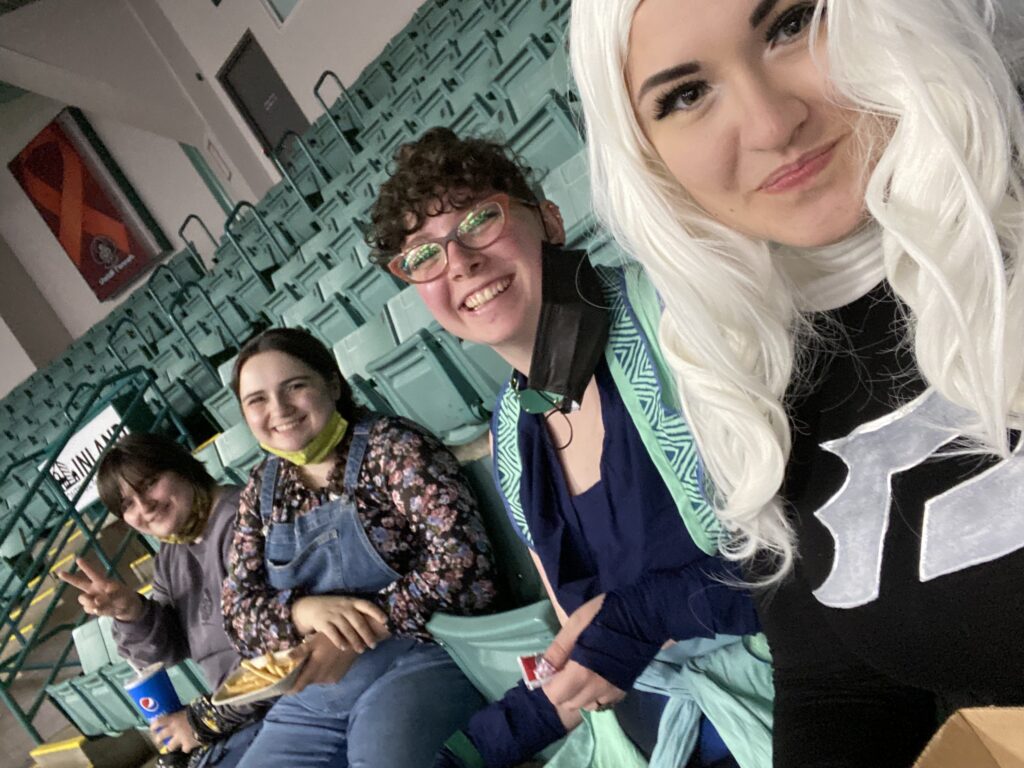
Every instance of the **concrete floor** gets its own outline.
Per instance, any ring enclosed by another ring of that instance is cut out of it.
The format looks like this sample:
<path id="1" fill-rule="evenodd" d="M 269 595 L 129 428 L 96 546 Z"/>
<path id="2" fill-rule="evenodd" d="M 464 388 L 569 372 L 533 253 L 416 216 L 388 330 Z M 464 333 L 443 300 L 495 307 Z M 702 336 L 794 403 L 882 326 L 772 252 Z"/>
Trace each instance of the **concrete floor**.
<path id="1" fill-rule="evenodd" d="M 0 702 L 0 768 L 27 768 L 32 765 L 28 752 L 35 747 L 35 743 L 6 706 Z M 33 722 L 43 739 L 48 741 L 75 737 L 79 733 L 48 700 L 41 707 Z M 10 691 L 13 696 L 23 707 L 29 704 L 45 680 L 46 673 L 42 671 L 29 671 L 19 674 Z M 54 637 L 35 651 L 32 658 L 43 660 L 54 658 L 67 640 L 67 635 Z M 58 681 L 72 677 L 79 672 L 76 667 L 61 671 Z M 77 658 L 72 648 L 69 660 Z"/>

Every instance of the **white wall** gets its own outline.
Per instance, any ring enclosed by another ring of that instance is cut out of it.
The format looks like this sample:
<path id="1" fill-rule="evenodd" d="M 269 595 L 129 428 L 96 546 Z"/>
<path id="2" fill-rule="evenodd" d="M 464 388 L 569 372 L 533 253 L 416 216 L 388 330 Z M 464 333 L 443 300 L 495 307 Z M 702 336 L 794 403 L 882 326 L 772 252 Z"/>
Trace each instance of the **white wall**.
<path id="1" fill-rule="evenodd" d="M 0 398 L 4 397 L 15 387 L 36 370 L 27 354 L 7 325 L 0 318 L 0 359 L 3 363 L 0 367 Z"/>
<path id="2" fill-rule="evenodd" d="M 216 79 L 216 74 L 248 28 L 252 30 L 304 112 L 312 120 L 321 112 L 311 88 L 323 70 L 330 67 L 348 85 L 408 21 L 422 0 L 301 0 L 283 26 L 278 26 L 260 0 L 225 0 L 217 7 L 208 0 L 42 0 L 0 17 L 0 79 L 33 91 L 0 107 L 0 233 L 71 336 L 76 338 L 107 315 L 118 301 L 99 303 L 5 166 L 68 102 L 83 109 L 176 248 L 176 230 L 187 213 L 199 211 L 218 235 L 224 218 L 176 143 L 185 140 L 202 151 L 236 199 L 257 199 L 276 180 L 276 173 Z"/>
<path id="3" fill-rule="evenodd" d="M 120 121 L 195 144 L 201 141 L 203 121 L 144 28 L 122 0 L 40 0 L 2 17 L 0 24 L 0 79 L 56 100 L 106 115 Z"/>
<path id="4" fill-rule="evenodd" d="M 311 122 L 323 111 L 311 91 L 324 69 L 333 69 L 345 85 L 351 85 L 366 65 L 379 54 L 387 42 L 407 24 L 423 0 L 301 0 L 281 27 L 260 0 L 225 0 L 217 7 L 209 0 L 155 0 L 186 46 L 206 81 L 212 85 L 236 124 L 245 134 L 252 151 L 262 158 L 262 150 L 215 77 L 246 31 L 250 30 L 273 64 L 300 107 Z M 331 101 L 337 95 L 328 84 L 323 94 Z M 264 166 L 277 178 L 269 160 L 263 159 Z"/>
<path id="5" fill-rule="evenodd" d="M 35 135 L 53 119 L 63 105 L 33 94 L 27 94 L 0 106 L 0 210 L 0 233 L 70 334 L 76 338 L 107 315 L 116 302 L 99 302 L 6 166 Z"/>
<path id="6" fill-rule="evenodd" d="M 184 247 L 176 233 L 185 218 L 192 213 L 198 214 L 210 228 L 216 238 L 220 236 L 225 215 L 177 142 L 91 113 L 85 114 L 105 145 L 109 148 L 126 176 L 172 243 L 173 249 L 177 251 Z M 211 250 L 204 242 L 196 242 L 202 253 Z M 190 226 L 189 233 L 196 237 Z"/>

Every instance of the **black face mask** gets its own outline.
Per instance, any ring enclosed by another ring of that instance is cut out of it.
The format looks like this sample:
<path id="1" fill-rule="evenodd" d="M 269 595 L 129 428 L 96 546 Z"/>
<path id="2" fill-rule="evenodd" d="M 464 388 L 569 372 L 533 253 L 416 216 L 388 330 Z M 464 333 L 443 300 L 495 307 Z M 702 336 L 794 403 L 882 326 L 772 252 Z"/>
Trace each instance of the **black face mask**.
<path id="1" fill-rule="evenodd" d="M 514 373 L 512 385 L 518 394 L 521 408 L 530 413 L 542 413 L 556 408 L 564 413 L 578 409 L 585 390 L 604 352 L 609 333 L 610 317 L 601 288 L 601 282 L 585 251 L 571 251 L 544 242 L 542 249 L 542 305 L 527 384 L 520 387 Z"/>

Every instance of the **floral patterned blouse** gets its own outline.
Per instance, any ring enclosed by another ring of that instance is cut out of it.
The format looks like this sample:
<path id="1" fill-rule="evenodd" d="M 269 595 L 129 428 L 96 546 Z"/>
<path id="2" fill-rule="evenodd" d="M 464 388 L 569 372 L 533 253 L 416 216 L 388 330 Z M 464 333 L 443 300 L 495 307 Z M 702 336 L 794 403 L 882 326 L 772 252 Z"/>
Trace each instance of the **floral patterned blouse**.
<path id="1" fill-rule="evenodd" d="M 424 626 L 436 610 L 467 616 L 484 612 L 495 598 L 494 565 L 474 496 L 460 470 L 457 460 L 440 442 L 399 419 L 382 417 L 371 429 L 355 492 L 356 511 L 371 544 L 400 578 L 377 594 L 376 601 L 387 615 L 391 633 L 430 638 Z M 253 469 L 240 499 L 233 546 L 222 596 L 226 633 L 242 655 L 251 656 L 292 647 L 302 639 L 291 620 L 291 603 L 303 594 L 298 590 L 278 593 L 267 582 L 264 557 L 265 535 L 258 502 L 265 460 Z M 335 451 L 338 460 L 324 489 L 312 491 L 303 484 L 295 465 L 282 460 L 270 519 L 274 523 L 287 523 L 342 494 L 345 466 L 352 434 L 351 428 Z"/>

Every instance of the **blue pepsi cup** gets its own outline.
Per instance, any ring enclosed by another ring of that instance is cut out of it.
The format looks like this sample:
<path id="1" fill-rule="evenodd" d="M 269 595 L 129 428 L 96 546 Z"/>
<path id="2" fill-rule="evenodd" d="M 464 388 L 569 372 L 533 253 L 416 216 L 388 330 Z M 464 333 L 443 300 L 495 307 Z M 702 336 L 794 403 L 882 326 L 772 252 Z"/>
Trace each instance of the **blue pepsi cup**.
<path id="1" fill-rule="evenodd" d="M 172 684 L 169 674 L 162 663 L 156 663 L 145 668 L 134 678 L 124 684 L 124 688 L 146 720 L 151 721 L 158 717 L 179 711 L 183 707 Z"/>

